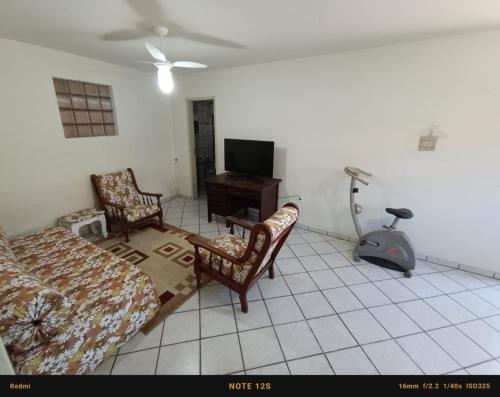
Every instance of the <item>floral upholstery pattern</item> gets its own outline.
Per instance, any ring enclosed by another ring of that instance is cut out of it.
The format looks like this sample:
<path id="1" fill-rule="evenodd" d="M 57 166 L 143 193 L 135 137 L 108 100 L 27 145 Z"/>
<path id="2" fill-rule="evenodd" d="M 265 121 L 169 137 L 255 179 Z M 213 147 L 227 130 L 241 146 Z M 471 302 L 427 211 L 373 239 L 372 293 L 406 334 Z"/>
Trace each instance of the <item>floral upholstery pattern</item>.
<path id="1" fill-rule="evenodd" d="M 27 273 L 24 267 L 20 265 L 4 233 L 0 229 L 0 332 L 5 345 L 13 351 L 25 351 L 48 341 L 56 332 L 67 314 L 68 303 L 62 294 L 55 290 L 42 285 L 39 279 Z"/>
<path id="2" fill-rule="evenodd" d="M 297 220 L 298 216 L 298 210 L 294 207 L 288 206 L 283 207 L 266 220 L 264 222 L 268 227 L 271 232 L 271 241 L 268 249 L 258 271 L 266 265 L 274 251 L 282 232 L 291 224 Z M 261 233 L 257 236 L 257 240 L 254 249 L 258 254 L 262 249 L 265 242 L 265 235 Z"/>
<path id="3" fill-rule="evenodd" d="M 94 208 L 84 209 L 58 218 L 57 223 L 59 226 L 66 227 L 79 222 L 96 217 L 103 214 L 104 212 L 103 210 L 99 210 Z"/>
<path id="4" fill-rule="evenodd" d="M 289 206 L 290 207 L 284 206 L 270 217 L 263 222 L 268 227 L 271 232 L 271 241 L 275 241 L 279 236 L 291 223 L 295 222 L 298 217 L 298 211 L 296 208 Z M 265 236 L 262 232 L 257 238 L 257 241 L 254 249 L 258 252 L 260 252 L 264 244 L 265 240 Z"/>
<path id="5" fill-rule="evenodd" d="M 264 245 L 266 236 L 263 232 L 257 236 L 257 241 L 247 262 L 241 265 L 234 265 L 229 261 L 218 256 L 203 248 L 199 249 L 200 258 L 204 264 L 211 267 L 212 269 L 220 271 L 223 275 L 229 276 L 238 283 L 243 284 Z M 260 265 L 258 271 L 267 264 L 276 247 L 282 232 L 298 218 L 298 210 L 294 207 L 289 207 L 285 206 L 279 210 L 264 222 L 271 232 L 271 241 L 265 256 Z M 210 245 L 223 251 L 236 258 L 241 258 L 245 253 L 247 249 L 247 242 L 238 236 L 230 234 L 224 234 L 208 242 Z M 233 267 L 233 274 L 230 273 Z"/>
<path id="6" fill-rule="evenodd" d="M 126 170 L 98 176 L 100 188 L 105 199 L 111 203 L 121 205 L 128 207 L 139 205 L 140 201 L 139 194 L 135 188 L 130 172 Z"/>
<path id="7" fill-rule="evenodd" d="M 69 314 L 70 303 L 62 294 L 55 290 L 41 285 L 40 281 L 25 274 L 9 272 L 9 274 L 2 273 L 2 279 L 0 283 L 0 299 L 3 304 L 0 310 L 0 333 L 6 347 L 12 351 L 23 352 L 49 342 L 51 337 L 57 333 Z"/>
<path id="8" fill-rule="evenodd" d="M 195 256 L 194 267 L 196 278 L 197 288 L 201 288 L 203 273 L 217 280 L 238 294 L 240 302 L 240 308 L 243 313 L 248 313 L 248 301 L 247 294 L 249 290 L 265 272 L 269 271 L 269 277 L 273 278 L 274 274 L 273 261 L 297 220 L 299 213 L 298 207 L 293 203 L 288 203 L 264 222 L 252 226 L 227 218 L 227 222 L 231 223 L 231 234 L 224 234 L 214 239 L 209 240 L 193 235 L 187 238 L 195 247 Z M 249 243 L 234 234 L 234 225 L 240 225 L 246 229 L 251 229 Z"/>
<path id="9" fill-rule="evenodd" d="M 1 264 L 8 261 L 11 262 L 15 263 L 16 259 L 14 254 L 11 248 L 8 240 L 6 237 L 4 232 L 2 228 L 0 226 L 0 264 Z"/>
<path id="10" fill-rule="evenodd" d="M 124 215 L 126 221 L 131 223 L 152 215 L 159 214 L 161 210 L 160 205 L 146 204 L 141 202 L 140 195 L 136 189 L 131 174 L 127 169 L 123 171 L 97 176 L 97 180 L 103 195 L 104 199 L 113 204 L 124 206 L 123 217 Z M 118 209 L 110 205 L 105 205 L 105 209 L 108 216 L 115 218 L 120 218 L 123 214 Z"/>
<path id="11" fill-rule="evenodd" d="M 9 244 L 18 264 L 0 258 L 0 332 L 17 373 L 22 374 L 81 374 L 93 371 L 105 357 L 122 345 L 155 315 L 160 306 L 152 280 L 140 268 L 96 246 L 60 227 L 44 230 L 13 241 Z"/>
<path id="12" fill-rule="evenodd" d="M 249 261 L 241 265 L 234 265 L 229 261 L 218 256 L 205 249 L 201 248 L 199 250 L 200 258 L 205 265 L 209 266 L 213 269 L 219 271 L 224 275 L 229 276 L 235 281 L 241 284 L 243 284 L 256 259 L 257 255 L 256 253 L 252 253 Z M 214 247 L 222 250 L 235 258 L 240 258 L 245 254 L 247 247 L 247 242 L 236 235 L 228 234 L 224 234 L 210 241 L 209 244 Z M 231 275 L 231 269 L 233 266 L 233 272 Z"/>
<path id="13" fill-rule="evenodd" d="M 125 215 L 128 222 L 134 222 L 145 217 L 158 213 L 161 209 L 156 205 L 144 205 L 140 204 L 135 206 L 127 207 L 124 211 Z"/>

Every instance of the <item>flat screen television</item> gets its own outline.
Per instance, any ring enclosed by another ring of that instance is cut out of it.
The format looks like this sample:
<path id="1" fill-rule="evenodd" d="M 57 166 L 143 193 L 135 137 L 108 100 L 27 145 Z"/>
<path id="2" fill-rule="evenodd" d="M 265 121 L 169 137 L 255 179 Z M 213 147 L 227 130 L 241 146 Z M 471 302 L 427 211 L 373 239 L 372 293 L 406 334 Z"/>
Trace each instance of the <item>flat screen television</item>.
<path id="1" fill-rule="evenodd" d="M 244 140 L 238 139 L 224 139 L 225 170 L 237 174 L 241 174 L 251 176 L 273 177 L 274 147 L 274 142 L 270 141 Z"/>

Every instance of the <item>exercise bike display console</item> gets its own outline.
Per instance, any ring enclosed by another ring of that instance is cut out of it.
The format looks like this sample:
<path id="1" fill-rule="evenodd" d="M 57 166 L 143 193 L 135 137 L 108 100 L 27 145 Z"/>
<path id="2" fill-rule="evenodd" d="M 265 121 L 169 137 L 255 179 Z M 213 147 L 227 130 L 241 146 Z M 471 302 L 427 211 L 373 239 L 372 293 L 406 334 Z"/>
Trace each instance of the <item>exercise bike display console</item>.
<path id="1" fill-rule="evenodd" d="M 350 191 L 350 207 L 353 220 L 358 238 L 358 242 L 355 247 L 353 253 L 353 260 L 358 262 L 362 259 L 374 264 L 384 267 L 403 272 L 406 277 L 411 277 L 411 272 L 415 267 L 415 255 L 413 247 L 407 235 L 403 232 L 396 229 L 400 219 L 411 219 L 413 216 L 413 212 L 406 208 L 386 208 L 386 212 L 395 217 L 391 225 L 382 227 L 386 230 L 377 230 L 363 234 L 358 218 L 358 215 L 362 213 L 363 207 L 355 202 L 355 195 L 360 191 L 357 186 L 357 182 L 367 185 L 369 184 L 365 177 L 370 177 L 373 175 L 356 167 L 347 166 L 344 170 L 351 178 Z"/>

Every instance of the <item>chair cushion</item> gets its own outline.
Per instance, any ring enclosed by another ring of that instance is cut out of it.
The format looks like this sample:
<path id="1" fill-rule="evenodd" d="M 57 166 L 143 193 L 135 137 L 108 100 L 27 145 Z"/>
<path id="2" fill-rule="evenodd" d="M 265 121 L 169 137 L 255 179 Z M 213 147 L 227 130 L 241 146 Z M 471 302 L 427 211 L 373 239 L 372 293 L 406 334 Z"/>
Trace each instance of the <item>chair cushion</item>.
<path id="1" fill-rule="evenodd" d="M 159 212 L 160 208 L 156 205 L 144 205 L 141 204 L 128 207 L 124 210 L 125 215 L 128 222 L 133 222 L 143 218 L 154 214 Z"/>
<path id="2" fill-rule="evenodd" d="M 200 248 L 199 252 L 200 258 L 204 264 L 211 267 L 212 269 L 220 271 L 224 276 L 231 276 L 231 279 L 238 283 L 243 284 L 256 258 L 257 254 L 253 252 L 249 261 L 241 265 L 234 265 L 234 270 L 232 276 L 231 273 L 231 269 L 233 265 L 230 261 L 223 259 L 219 256 L 212 253 L 206 249 Z M 237 258 L 242 257 L 247 249 L 247 242 L 238 236 L 230 234 L 224 234 L 214 239 L 210 240 L 209 244 L 214 247 L 222 250 L 228 254 Z"/>
<path id="3" fill-rule="evenodd" d="M 133 183 L 132 177 L 128 170 L 117 172 L 98 176 L 99 185 L 105 199 L 114 204 L 122 205 L 126 207 L 131 207 L 140 204 L 140 200 L 139 195 Z"/>
<path id="4" fill-rule="evenodd" d="M 298 210 L 294 207 L 289 206 L 285 206 L 276 212 L 263 223 L 270 229 L 271 233 L 271 241 L 274 242 L 286 228 L 298 218 Z M 257 241 L 254 248 L 258 253 L 262 248 L 265 241 L 265 236 L 262 232 L 257 238 Z M 270 246 L 273 246 L 272 242 Z"/>

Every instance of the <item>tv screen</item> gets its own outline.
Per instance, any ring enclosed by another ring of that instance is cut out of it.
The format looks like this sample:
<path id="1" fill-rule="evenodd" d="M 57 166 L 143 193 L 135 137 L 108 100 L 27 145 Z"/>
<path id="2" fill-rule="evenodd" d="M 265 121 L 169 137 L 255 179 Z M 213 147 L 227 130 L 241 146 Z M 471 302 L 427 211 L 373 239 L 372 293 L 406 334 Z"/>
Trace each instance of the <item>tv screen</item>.
<path id="1" fill-rule="evenodd" d="M 225 166 L 225 170 L 230 172 L 255 176 L 273 177 L 274 146 L 274 142 L 268 141 L 245 140 L 235 139 L 224 139 Z"/>

